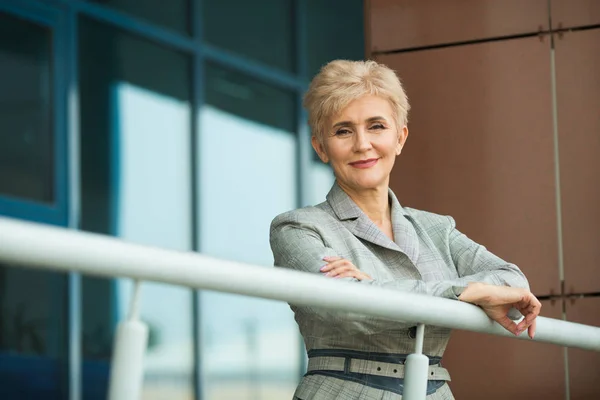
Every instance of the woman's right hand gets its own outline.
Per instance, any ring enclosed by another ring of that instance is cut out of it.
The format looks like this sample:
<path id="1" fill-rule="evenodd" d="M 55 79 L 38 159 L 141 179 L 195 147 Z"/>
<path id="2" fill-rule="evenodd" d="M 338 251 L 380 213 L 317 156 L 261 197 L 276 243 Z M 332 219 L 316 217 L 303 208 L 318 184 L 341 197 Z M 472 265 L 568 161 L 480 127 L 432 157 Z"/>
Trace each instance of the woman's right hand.
<path id="1" fill-rule="evenodd" d="M 333 256 L 335 257 L 326 257 L 322 259 L 328 263 L 321 268 L 321 272 L 330 277 L 337 278 L 342 278 L 351 277 L 356 279 L 360 281 L 364 280 L 368 280 L 373 279 L 368 275 L 361 271 L 354 265 L 350 261 L 343 258 Z"/>
<path id="2" fill-rule="evenodd" d="M 506 329 L 517 336 L 527 329 L 529 337 L 533 339 L 536 327 L 536 319 L 539 314 L 541 308 L 541 304 L 537 298 L 527 289 L 499 286 L 481 283 L 470 283 L 465 289 L 459 297 L 459 300 L 471 303 L 480 306 L 491 319 L 497 322 Z M 508 313 L 513 307 L 519 311 L 524 317 L 518 324 L 509 318 Z"/>

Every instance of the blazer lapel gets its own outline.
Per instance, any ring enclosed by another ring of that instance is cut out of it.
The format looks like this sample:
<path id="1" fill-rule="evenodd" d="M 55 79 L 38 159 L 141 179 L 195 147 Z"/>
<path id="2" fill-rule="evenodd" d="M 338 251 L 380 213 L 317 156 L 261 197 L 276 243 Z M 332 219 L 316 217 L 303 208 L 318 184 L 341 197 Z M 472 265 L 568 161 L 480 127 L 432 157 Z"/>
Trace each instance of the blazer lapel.
<path id="1" fill-rule="evenodd" d="M 392 190 L 389 188 L 389 195 L 391 203 L 391 207 L 392 223 L 394 235 L 394 240 L 403 253 L 405 253 L 415 266 L 419 255 L 419 237 L 412 223 L 407 217 L 408 215 L 401 206 Z"/>
<path id="2" fill-rule="evenodd" d="M 381 231 L 377 225 L 370 220 L 354 202 L 339 186 L 336 181 L 327 196 L 327 201 L 335 213 L 338 218 L 346 228 L 356 236 L 379 246 L 392 250 L 402 252 L 407 255 L 412 262 L 415 263 L 418 255 L 418 239 L 415 232 L 410 223 L 404 216 L 404 212 L 394 194 L 390 191 L 392 207 L 392 222 L 395 240 L 393 241 Z"/>

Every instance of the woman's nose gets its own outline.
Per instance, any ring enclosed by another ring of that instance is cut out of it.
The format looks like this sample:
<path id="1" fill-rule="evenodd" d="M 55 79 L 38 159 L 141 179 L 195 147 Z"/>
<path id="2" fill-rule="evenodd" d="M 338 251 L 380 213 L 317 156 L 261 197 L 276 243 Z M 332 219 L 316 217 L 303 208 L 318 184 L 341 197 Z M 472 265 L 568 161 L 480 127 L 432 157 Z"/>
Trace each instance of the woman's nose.
<path id="1" fill-rule="evenodd" d="M 371 143 L 367 134 L 364 130 L 358 130 L 354 138 L 354 151 L 359 152 L 363 152 L 370 149 L 371 147 Z"/>

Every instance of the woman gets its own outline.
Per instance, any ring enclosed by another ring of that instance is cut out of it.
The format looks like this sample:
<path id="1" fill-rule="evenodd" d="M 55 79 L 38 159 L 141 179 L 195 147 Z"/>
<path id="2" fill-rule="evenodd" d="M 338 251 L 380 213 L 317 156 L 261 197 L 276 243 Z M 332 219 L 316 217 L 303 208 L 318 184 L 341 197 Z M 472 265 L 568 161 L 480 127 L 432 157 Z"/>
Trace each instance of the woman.
<path id="1" fill-rule="evenodd" d="M 373 61 L 356 62 L 337 60 L 326 65 L 312 81 L 305 98 L 312 134 L 312 145 L 322 161 L 331 165 L 337 180 L 323 203 L 283 214 L 275 218 L 271 227 L 271 245 L 276 265 L 367 285 L 406 290 L 472 303 L 480 306 L 490 317 L 517 336 L 527 329 L 532 339 L 535 332 L 535 321 L 542 304 L 529 292 L 527 279 L 516 266 L 500 259 L 456 230 L 454 220 L 450 217 L 402 207 L 389 187 L 390 174 L 396 157 L 400 155 L 408 135 L 407 122 L 408 100 L 399 80 L 392 70 Z M 295 399 L 305 400 L 334 399 L 401 399 L 403 385 L 403 361 L 414 349 L 415 325 L 371 317 L 337 313 L 311 307 L 292 307 L 306 344 L 309 360 L 308 371 L 295 393 Z M 427 326 L 423 351 L 431 358 L 427 399 L 452 399 L 448 372 L 439 365 L 450 334 L 450 329 Z M 518 324 L 512 321 L 516 316 L 512 307 L 525 316 Z"/>

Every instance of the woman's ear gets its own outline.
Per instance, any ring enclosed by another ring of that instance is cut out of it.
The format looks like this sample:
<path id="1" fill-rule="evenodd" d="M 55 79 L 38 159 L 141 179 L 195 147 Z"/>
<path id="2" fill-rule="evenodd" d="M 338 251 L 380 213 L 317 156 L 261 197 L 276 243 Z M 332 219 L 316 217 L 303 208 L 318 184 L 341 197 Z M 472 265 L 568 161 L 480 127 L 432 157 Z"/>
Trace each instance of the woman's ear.
<path id="1" fill-rule="evenodd" d="M 396 156 L 400 155 L 408 136 L 408 130 L 407 126 L 404 126 L 398 133 L 398 141 L 396 149 Z"/>
<path id="2" fill-rule="evenodd" d="M 322 143 L 317 137 L 313 135 L 311 139 L 311 143 L 314 150 L 315 150 L 319 157 L 322 161 L 323 162 L 327 164 L 329 161 L 329 159 Z"/>

